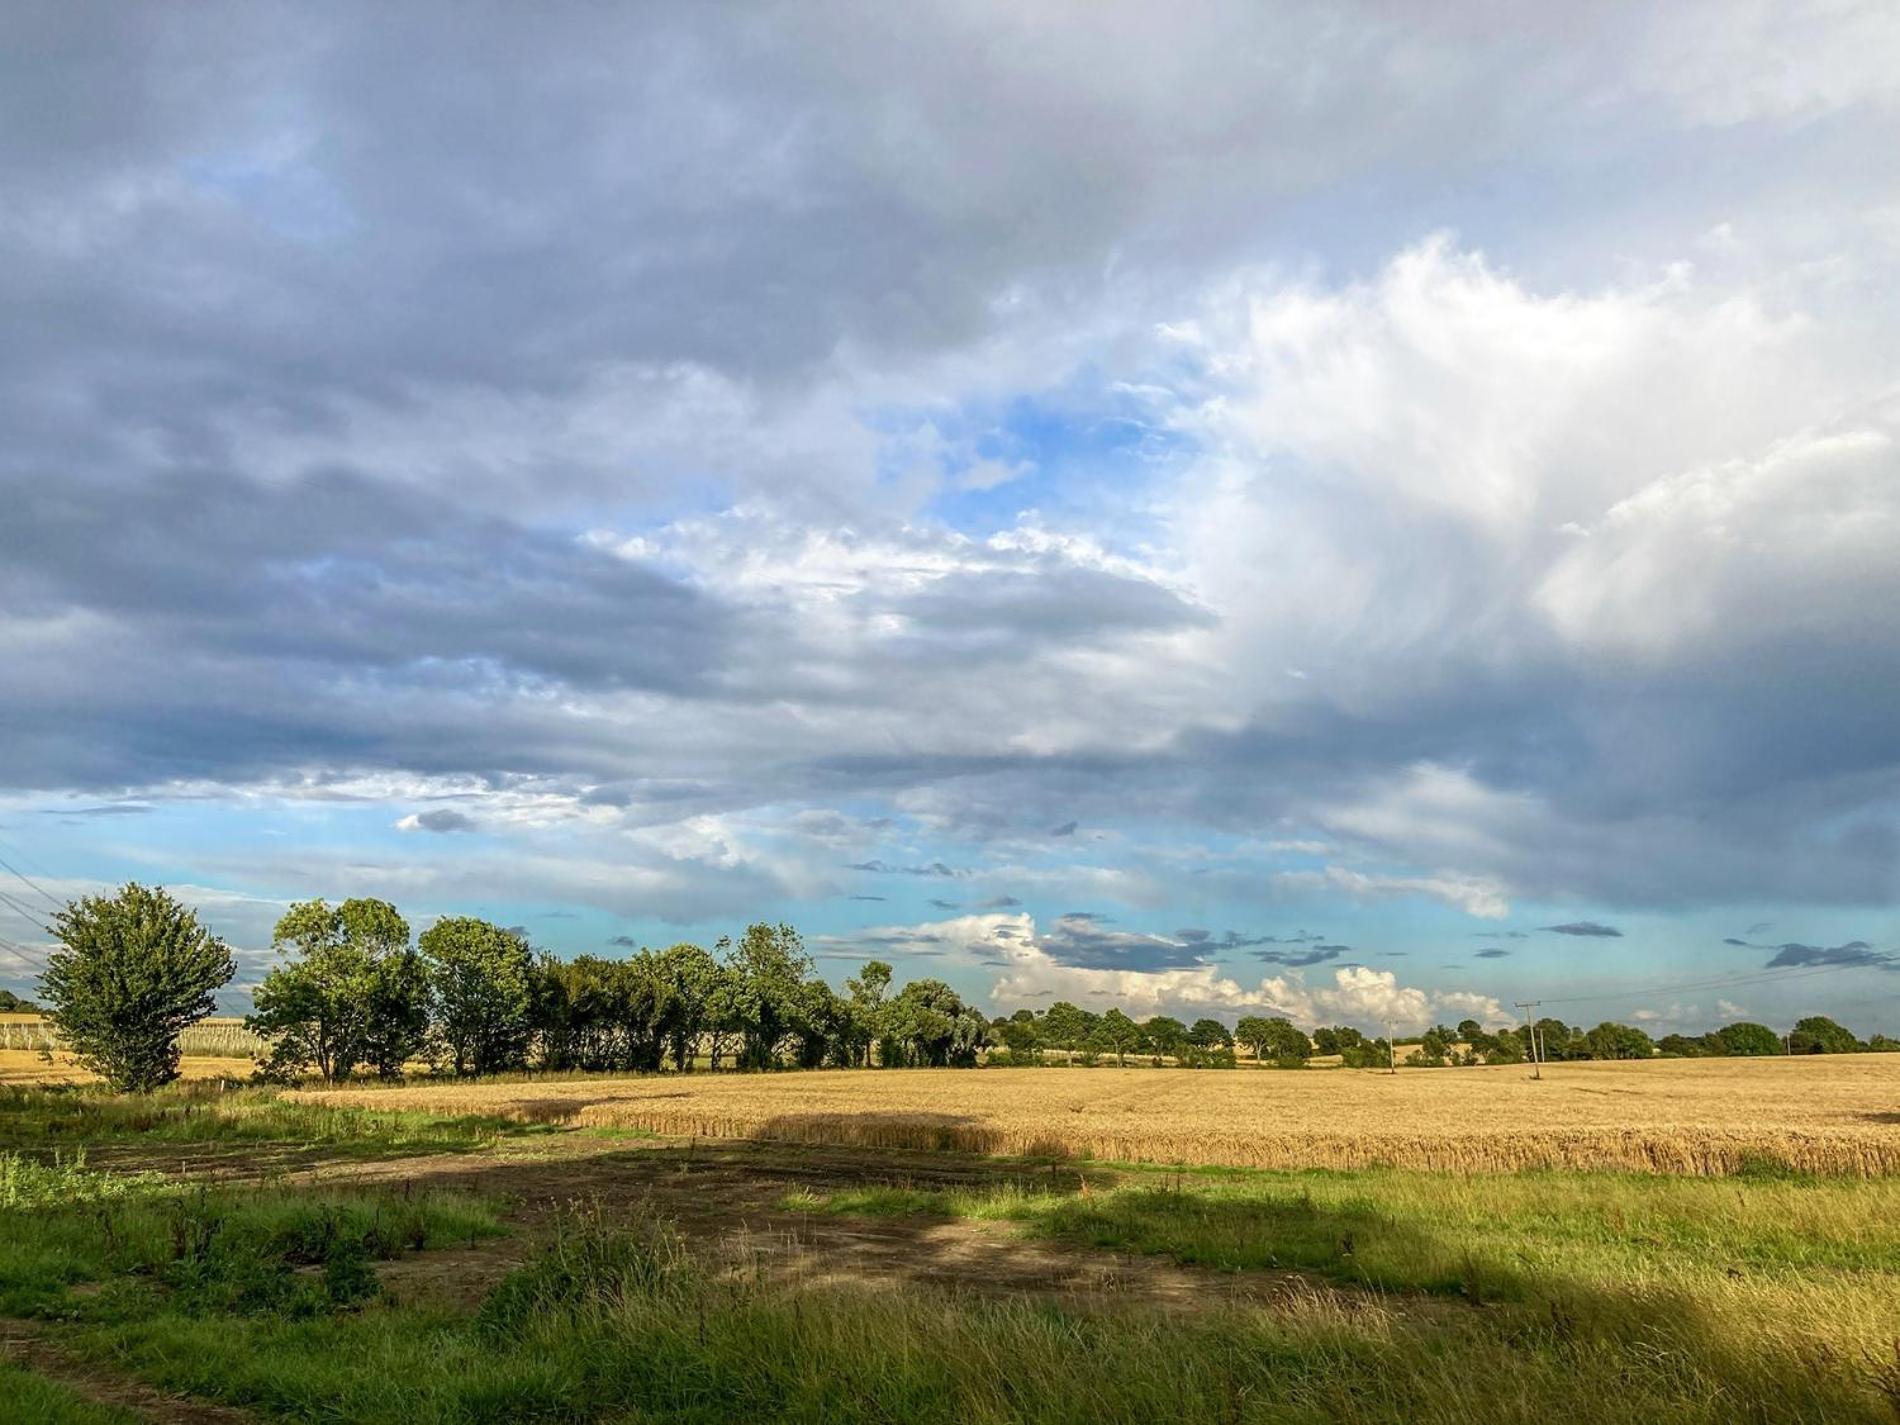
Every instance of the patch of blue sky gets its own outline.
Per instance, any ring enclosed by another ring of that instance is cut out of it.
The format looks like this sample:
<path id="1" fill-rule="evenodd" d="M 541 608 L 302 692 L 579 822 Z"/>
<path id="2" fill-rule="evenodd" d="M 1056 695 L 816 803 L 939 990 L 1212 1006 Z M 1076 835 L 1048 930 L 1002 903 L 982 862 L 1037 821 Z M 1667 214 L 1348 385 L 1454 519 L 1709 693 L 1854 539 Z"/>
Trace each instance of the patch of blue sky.
<path id="1" fill-rule="evenodd" d="M 1139 542 L 1144 527 L 1143 508 L 1158 481 L 1193 455 L 1194 441 L 1161 419 L 1150 397 L 1138 388 L 1087 368 L 1059 386 L 990 403 L 881 412 L 867 419 L 871 428 L 889 437 L 882 458 L 884 476 L 894 479 L 913 475 L 920 460 L 928 461 L 940 483 L 930 513 L 953 528 L 980 538 L 1015 523 L 1029 509 L 1054 524 L 1085 523 L 1110 543 Z"/>

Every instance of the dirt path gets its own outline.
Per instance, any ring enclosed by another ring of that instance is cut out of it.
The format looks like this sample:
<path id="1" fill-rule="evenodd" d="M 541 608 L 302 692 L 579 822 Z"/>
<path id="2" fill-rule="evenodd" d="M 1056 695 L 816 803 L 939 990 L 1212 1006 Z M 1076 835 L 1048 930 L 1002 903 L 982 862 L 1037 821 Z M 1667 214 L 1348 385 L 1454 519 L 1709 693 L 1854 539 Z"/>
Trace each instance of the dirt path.
<path id="1" fill-rule="evenodd" d="M 254 1425 L 256 1417 L 242 1410 L 172 1395 L 113 1368 L 82 1359 L 63 1348 L 47 1329 L 34 1322 L 0 1317 L 0 1350 L 13 1362 L 51 1380 L 100 1405 L 112 1406 L 159 1425 Z"/>
<path id="2" fill-rule="evenodd" d="M 419 1187 L 453 1187 L 505 1196 L 519 1234 L 447 1253 L 428 1252 L 388 1265 L 383 1279 L 399 1300 L 431 1296 L 477 1301 L 574 1207 L 582 1204 L 607 1216 L 649 1214 L 674 1221 L 688 1240 L 735 1274 L 792 1285 L 916 1285 L 987 1295 L 1039 1294 L 1190 1309 L 1234 1302 L 1307 1311 L 1320 1299 L 1346 1310 L 1386 1309 L 1403 1300 L 1409 1309 L 1442 1310 L 1447 1303 L 1341 1287 L 1292 1271 L 1225 1272 L 1177 1264 L 1165 1258 L 1088 1249 L 1024 1237 L 1008 1222 L 921 1217 L 850 1217 L 786 1209 L 780 1203 L 797 1188 L 822 1192 L 876 1186 L 937 1189 L 1012 1184 L 1031 1189 L 1103 1187 L 1114 1177 L 1108 1171 L 1072 1164 L 1052 1170 L 974 1157 L 733 1140 L 659 1141 L 633 1146 L 576 1139 L 538 1148 L 533 1156 L 463 1154 L 387 1160 L 319 1170 L 322 1182 L 400 1182 Z"/>

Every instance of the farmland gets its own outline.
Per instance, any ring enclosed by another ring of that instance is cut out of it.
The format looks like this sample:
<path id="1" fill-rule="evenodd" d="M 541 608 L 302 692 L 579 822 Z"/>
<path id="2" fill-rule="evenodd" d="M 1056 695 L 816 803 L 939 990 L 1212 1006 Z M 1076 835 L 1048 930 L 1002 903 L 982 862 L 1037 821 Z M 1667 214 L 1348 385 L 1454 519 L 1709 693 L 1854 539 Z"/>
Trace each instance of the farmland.
<path id="1" fill-rule="evenodd" d="M 46 1419 L 468 1421 L 559 1419 L 1046 1421 L 1222 1420 L 1363 1422 L 1651 1418 L 1702 1422 L 1890 1419 L 1900 1392 L 1891 1307 L 1900 1291 L 1900 1178 L 1779 1172 L 1753 1159 L 1737 1177 L 1561 1170 L 1463 1172 L 1403 1167 L 1188 1167 L 967 1153 L 845 1140 L 836 1116 L 1008 1122 L 1009 1113 L 1121 1122 L 1103 1146 L 1193 1127 L 1206 1151 L 1234 1155 L 1248 1125 L 1329 1113 L 1348 1123 L 1405 1123 L 1437 1093 L 1464 1127 L 1517 1101 L 1490 1073 L 1205 1072 L 1108 1069 L 566 1078 L 324 1093 L 187 1082 L 144 1096 L 87 1088 L 0 1088 L 0 1350 Z M 1533 1087 L 1575 1132 L 1597 1132 L 1587 1103 L 1625 1101 L 1660 1133 L 1666 1094 L 1706 1131 L 1739 1134 L 1750 1103 L 1762 1133 L 1845 1131 L 1893 1086 L 1885 1068 L 1849 1058 L 1814 1064 L 1564 1066 Z M 668 1104 L 706 1117 L 671 1137 L 629 1123 Z M 739 1114 L 782 1139 L 691 1136 L 740 1128 Z M 790 1131 L 805 1099 L 828 1128 Z M 1862 1122 L 1869 1144 L 1896 1126 Z"/>
<path id="2" fill-rule="evenodd" d="M 684 1137 L 755 1137 L 879 1148 L 949 1148 L 974 1152 L 1264 1168 L 1396 1166 L 1459 1171 L 1556 1167 L 1722 1174 L 1767 1164 L 1805 1172 L 1874 1175 L 1900 1173 L 1900 1056 L 1844 1055 L 1785 1059 L 1570 1063 L 1549 1067 L 1540 1082 L 1521 1067 L 1379 1073 L 1343 1070 L 1190 1072 L 1143 1069 L 993 1069 L 970 1074 L 921 1070 L 571 1078 L 330 1090 L 311 1094 L 325 1103 L 484 1114 L 581 1126 L 619 1126 Z"/>
<path id="3" fill-rule="evenodd" d="M 37 1014 L 0 1014 L 0 1083 L 84 1083 L 93 1078 L 67 1056 L 43 1019 Z M 248 1076 L 253 1067 L 252 1054 L 262 1043 L 235 1018 L 208 1018 L 185 1029 L 180 1038 L 183 1076 L 196 1079 Z"/>

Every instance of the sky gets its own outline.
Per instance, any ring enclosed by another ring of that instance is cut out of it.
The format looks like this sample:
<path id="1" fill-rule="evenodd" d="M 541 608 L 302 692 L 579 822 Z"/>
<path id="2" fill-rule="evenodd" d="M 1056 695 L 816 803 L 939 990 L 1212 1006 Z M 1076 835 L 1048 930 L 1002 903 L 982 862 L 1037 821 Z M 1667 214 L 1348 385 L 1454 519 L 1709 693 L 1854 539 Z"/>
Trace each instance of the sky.
<path id="1" fill-rule="evenodd" d="M 126 6 L 56 0 L 10 6 L 0 103 L 0 985 L 31 992 L 50 904 L 130 879 L 172 887 L 240 951 L 232 1008 L 270 964 L 270 926 L 293 899 L 383 896 L 410 916 L 485 915 L 564 955 L 713 940 L 760 918 L 795 924 L 834 984 L 869 956 L 948 981 L 996 1013 L 1048 1004 L 1374 1026 L 1509 1020 L 1528 998 L 1571 1021 L 1631 1020 L 1659 1034 L 1813 1012 L 1900 1033 L 1900 9 L 1885 0 L 1606 6 L 1088 3 Z"/>

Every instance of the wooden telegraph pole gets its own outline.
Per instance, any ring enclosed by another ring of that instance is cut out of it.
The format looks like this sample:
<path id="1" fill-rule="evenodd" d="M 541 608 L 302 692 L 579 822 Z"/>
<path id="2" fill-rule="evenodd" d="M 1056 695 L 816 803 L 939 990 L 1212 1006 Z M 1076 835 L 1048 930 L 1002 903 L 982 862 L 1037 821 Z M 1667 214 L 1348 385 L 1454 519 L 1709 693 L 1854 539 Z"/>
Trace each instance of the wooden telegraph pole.
<path id="1" fill-rule="evenodd" d="M 1523 1012 L 1534 1070 L 1533 1078 L 1541 1080 L 1541 1059 L 1535 1023 L 1528 1012 L 1541 1005 L 1539 1001 L 1529 1002 L 1515 1002 L 1517 1007 Z"/>

